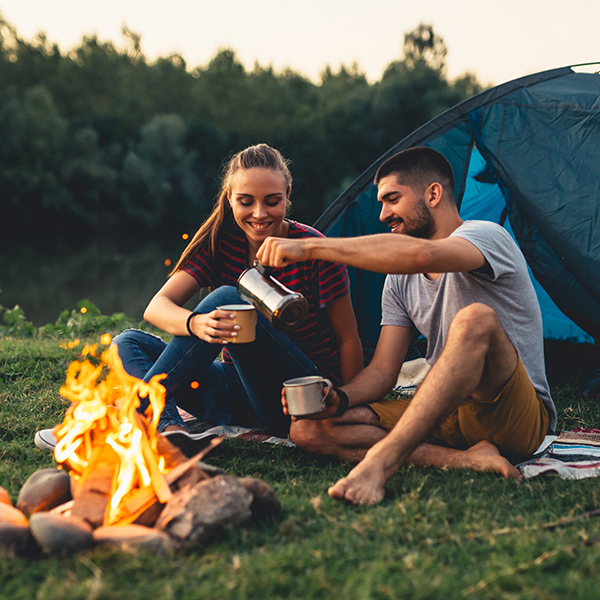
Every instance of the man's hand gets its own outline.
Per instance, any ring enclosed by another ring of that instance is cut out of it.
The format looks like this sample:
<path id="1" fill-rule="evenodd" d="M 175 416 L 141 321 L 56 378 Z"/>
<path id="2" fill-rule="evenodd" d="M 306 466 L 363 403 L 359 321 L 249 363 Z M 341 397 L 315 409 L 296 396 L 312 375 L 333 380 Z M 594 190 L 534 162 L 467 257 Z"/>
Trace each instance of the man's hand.
<path id="1" fill-rule="evenodd" d="M 306 243 L 304 239 L 292 239 L 273 237 L 268 237 L 262 244 L 257 253 L 257 260 L 263 265 L 277 268 L 281 268 L 290 263 L 307 260 L 310 258 Z"/>
<path id="2" fill-rule="evenodd" d="M 301 419 L 322 420 L 330 418 L 338 410 L 340 399 L 336 392 L 332 389 L 326 397 L 326 407 L 323 411 L 306 415 L 291 416 L 292 421 L 296 421 Z M 281 401 L 284 414 L 289 415 L 289 411 L 284 387 L 282 390 L 282 397 Z"/>

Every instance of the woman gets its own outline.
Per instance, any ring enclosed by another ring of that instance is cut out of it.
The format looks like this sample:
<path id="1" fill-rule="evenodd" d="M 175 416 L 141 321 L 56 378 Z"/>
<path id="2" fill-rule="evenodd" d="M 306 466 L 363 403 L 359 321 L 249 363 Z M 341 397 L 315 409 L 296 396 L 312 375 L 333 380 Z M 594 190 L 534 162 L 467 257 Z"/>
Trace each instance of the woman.
<path id="1" fill-rule="evenodd" d="M 343 265 L 311 260 L 274 270 L 273 276 L 287 287 L 303 294 L 309 302 L 309 313 L 301 328 L 287 335 L 276 331 L 262 314 L 258 314 L 255 342 L 227 345 L 237 334 L 238 327 L 222 319 L 229 319 L 230 313 L 216 308 L 223 305 L 243 303 L 235 287 L 239 275 L 252 264 L 263 241 L 270 236 L 295 238 L 321 236 L 315 229 L 286 219 L 292 180 L 287 164 L 278 151 L 263 143 L 238 152 L 229 162 L 215 208 L 187 247 L 166 283 L 151 300 L 144 314 L 146 321 L 175 336 L 168 345 L 157 337 L 142 331 L 127 330 L 115 338 L 121 360 L 129 373 L 146 381 L 156 374 L 166 373 L 167 398 L 158 429 L 168 434 L 178 431 L 191 440 L 177 409 L 178 405 L 197 417 L 221 424 L 234 422 L 255 425 L 252 416 L 274 434 L 287 435 L 290 421 L 281 408 L 281 383 L 290 378 L 320 373 L 339 385 L 352 379 L 363 367 L 362 349 L 350 299 L 347 271 Z M 205 287 L 213 289 L 192 312 L 182 307 L 187 301 Z"/>

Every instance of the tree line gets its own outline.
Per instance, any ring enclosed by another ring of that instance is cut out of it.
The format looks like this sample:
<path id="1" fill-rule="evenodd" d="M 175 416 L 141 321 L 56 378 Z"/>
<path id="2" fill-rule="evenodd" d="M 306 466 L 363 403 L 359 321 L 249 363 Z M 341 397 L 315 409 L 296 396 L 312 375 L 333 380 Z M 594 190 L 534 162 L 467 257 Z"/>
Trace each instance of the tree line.
<path id="1" fill-rule="evenodd" d="M 446 45 L 429 24 L 405 34 L 402 56 L 388 65 L 379 81 L 370 84 L 357 64 L 324 69 L 318 84 L 289 68 L 279 72 L 257 63 L 247 70 L 232 49 L 220 49 L 206 66 L 190 68 L 178 53 L 149 62 L 144 55 L 140 36 L 123 26 L 123 47 L 84 36 L 79 46 L 65 53 L 41 34 L 31 41 L 20 37 L 14 27 L 0 18 L 0 203 L 2 207 L 2 240 L 12 243 L 16 239 L 43 242 L 83 238 L 103 233 L 124 234 L 131 238 L 195 230 L 210 209 L 218 189 L 219 172 L 225 158 L 251 143 L 266 142 L 280 149 L 292 162 L 294 181 L 292 218 L 311 224 L 348 184 L 393 144 L 442 111 L 483 89 L 471 73 L 452 81 L 445 74 Z"/>

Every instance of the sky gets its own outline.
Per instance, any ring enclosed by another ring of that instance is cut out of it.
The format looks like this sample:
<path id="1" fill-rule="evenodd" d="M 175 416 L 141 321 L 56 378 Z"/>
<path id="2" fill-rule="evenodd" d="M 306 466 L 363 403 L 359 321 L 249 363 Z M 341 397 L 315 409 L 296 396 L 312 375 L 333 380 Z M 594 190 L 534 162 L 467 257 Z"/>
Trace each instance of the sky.
<path id="1" fill-rule="evenodd" d="M 0 0 L 0 12 L 5 20 L 14 26 L 21 37 L 31 41 L 40 30 L 64 52 L 80 44 L 82 36 L 96 34 L 101 41 L 112 41 L 119 47 L 124 47 L 121 29 L 123 24 L 142 36 L 142 49 L 148 60 L 180 52 L 190 68 L 205 66 L 220 48 L 235 49 L 239 60 L 250 69 L 257 60 L 262 66 L 272 65 L 277 71 L 290 67 L 317 82 L 326 64 L 335 69 L 356 62 L 371 82 L 377 81 L 390 61 L 401 58 L 404 35 L 422 23 L 431 24 L 449 49 L 446 59 L 448 77 L 453 79 L 467 72 L 474 73 L 482 84 L 498 84 L 538 71 L 574 64 L 600 61 L 600 0 L 506 0 L 502 2 L 483 0 L 173 0 Z"/>

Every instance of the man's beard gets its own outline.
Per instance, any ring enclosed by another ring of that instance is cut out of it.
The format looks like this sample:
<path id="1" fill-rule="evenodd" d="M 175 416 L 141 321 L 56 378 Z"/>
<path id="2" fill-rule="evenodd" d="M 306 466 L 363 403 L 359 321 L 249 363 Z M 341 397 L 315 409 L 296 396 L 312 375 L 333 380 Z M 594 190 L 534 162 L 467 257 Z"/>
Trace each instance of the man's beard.
<path id="1" fill-rule="evenodd" d="M 409 223 L 405 221 L 403 234 L 408 235 L 415 238 L 430 239 L 433 237 L 437 230 L 434 219 L 430 212 L 423 196 L 418 201 L 415 207 L 415 216 Z"/>

